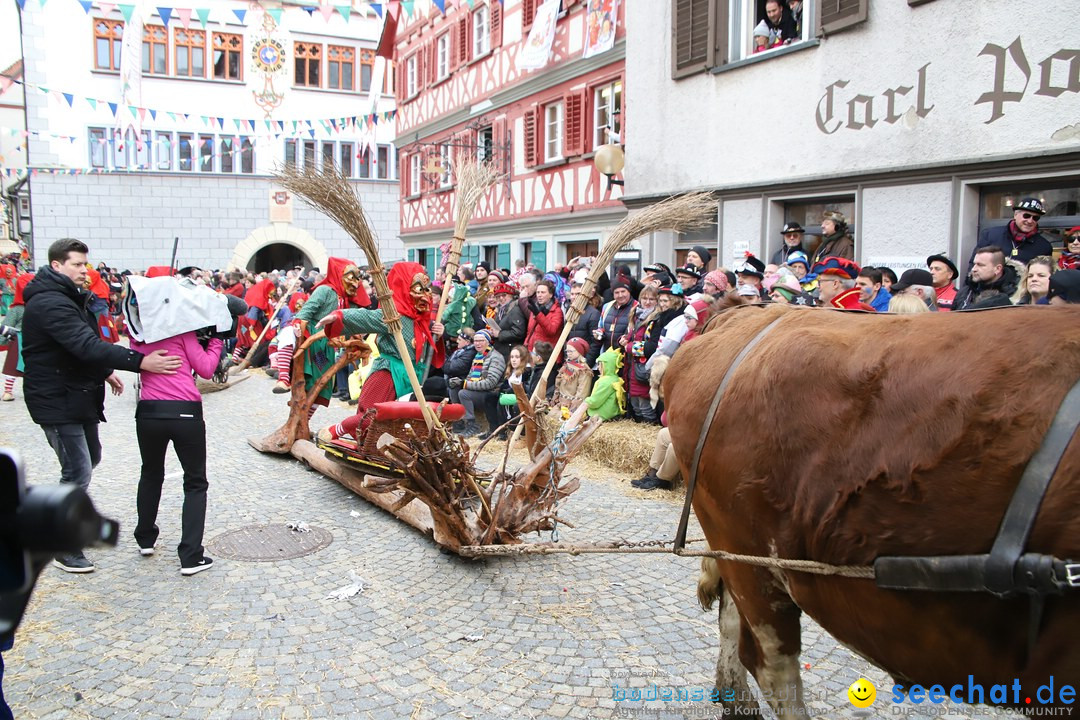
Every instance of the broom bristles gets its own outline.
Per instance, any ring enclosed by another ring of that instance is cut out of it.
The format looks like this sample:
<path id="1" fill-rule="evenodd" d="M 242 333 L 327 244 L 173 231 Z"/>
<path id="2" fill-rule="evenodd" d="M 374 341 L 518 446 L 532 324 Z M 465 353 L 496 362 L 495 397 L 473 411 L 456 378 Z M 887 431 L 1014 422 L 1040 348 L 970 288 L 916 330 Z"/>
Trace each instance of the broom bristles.
<path id="1" fill-rule="evenodd" d="M 455 235 L 464 238 L 467 227 L 475 212 L 475 208 L 486 191 L 490 187 L 500 178 L 500 174 L 490 162 L 478 162 L 474 160 L 468 160 L 457 167 L 455 171 L 457 203 L 455 229 Z"/>
<path id="2" fill-rule="evenodd" d="M 373 267 L 381 267 L 376 239 L 360 201 L 348 178 L 333 167 L 322 167 L 316 164 L 301 171 L 293 164 L 278 167 L 273 174 L 277 182 L 301 198 L 306 204 L 325 213 L 347 232 L 367 257 L 368 264 Z"/>

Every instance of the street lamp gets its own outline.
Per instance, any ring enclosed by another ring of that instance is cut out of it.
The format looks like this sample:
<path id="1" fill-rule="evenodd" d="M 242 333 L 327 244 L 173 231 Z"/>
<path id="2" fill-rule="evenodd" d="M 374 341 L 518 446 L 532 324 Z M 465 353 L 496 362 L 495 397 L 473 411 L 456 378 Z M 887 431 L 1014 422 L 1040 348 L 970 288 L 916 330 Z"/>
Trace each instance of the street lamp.
<path id="1" fill-rule="evenodd" d="M 625 156 L 620 144 L 608 143 L 597 148 L 594 155 L 594 165 L 599 172 L 608 178 L 608 184 L 607 188 L 610 192 L 613 185 L 624 185 L 624 181 L 620 179 L 613 179 L 613 176 L 621 172 L 625 164 Z"/>

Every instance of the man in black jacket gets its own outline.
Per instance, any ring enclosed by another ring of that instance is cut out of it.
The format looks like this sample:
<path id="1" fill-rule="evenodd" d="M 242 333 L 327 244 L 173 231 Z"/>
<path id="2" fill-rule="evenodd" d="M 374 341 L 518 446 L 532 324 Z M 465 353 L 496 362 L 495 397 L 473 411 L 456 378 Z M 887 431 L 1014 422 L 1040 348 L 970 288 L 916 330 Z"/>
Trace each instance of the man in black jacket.
<path id="1" fill-rule="evenodd" d="M 78 240 L 63 239 L 51 244 L 48 254 L 49 264 L 41 267 L 24 291 L 25 311 L 23 323 L 24 398 L 33 421 L 41 426 L 61 465 L 61 482 L 74 483 L 88 491 L 93 469 L 101 460 L 101 447 L 98 436 L 98 423 L 104 420 L 104 383 L 108 383 L 114 394 L 119 395 L 125 386 L 113 369 L 172 374 L 181 366 L 181 359 L 158 350 L 148 356 L 101 340 L 96 319 L 87 305 L 93 296 L 85 291 L 87 246 Z M 58 556 L 54 563 L 63 570 L 76 573 L 92 572 L 95 566 L 82 554 Z"/>

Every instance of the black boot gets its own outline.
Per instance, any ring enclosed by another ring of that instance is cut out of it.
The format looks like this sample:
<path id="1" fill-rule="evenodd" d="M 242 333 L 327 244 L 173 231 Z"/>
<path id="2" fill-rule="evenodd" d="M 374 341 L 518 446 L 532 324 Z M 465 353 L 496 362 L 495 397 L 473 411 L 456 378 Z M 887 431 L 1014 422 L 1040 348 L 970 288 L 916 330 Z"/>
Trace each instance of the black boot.
<path id="1" fill-rule="evenodd" d="M 646 474 L 642 478 L 631 481 L 631 485 L 638 488 L 644 488 L 648 486 L 657 479 L 657 469 L 649 468 Z"/>

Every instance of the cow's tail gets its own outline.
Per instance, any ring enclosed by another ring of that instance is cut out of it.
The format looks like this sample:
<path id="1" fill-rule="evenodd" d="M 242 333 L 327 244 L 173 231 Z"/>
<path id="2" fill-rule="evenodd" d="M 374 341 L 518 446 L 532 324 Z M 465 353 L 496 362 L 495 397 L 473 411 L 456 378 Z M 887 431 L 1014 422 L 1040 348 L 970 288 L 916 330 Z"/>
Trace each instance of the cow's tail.
<path id="1" fill-rule="evenodd" d="M 722 596 L 724 590 L 722 577 L 720 573 L 718 564 L 714 558 L 704 557 L 701 562 L 701 569 L 697 586 L 697 594 L 700 605 L 705 610 L 709 610 L 715 601 Z"/>

